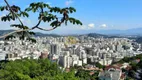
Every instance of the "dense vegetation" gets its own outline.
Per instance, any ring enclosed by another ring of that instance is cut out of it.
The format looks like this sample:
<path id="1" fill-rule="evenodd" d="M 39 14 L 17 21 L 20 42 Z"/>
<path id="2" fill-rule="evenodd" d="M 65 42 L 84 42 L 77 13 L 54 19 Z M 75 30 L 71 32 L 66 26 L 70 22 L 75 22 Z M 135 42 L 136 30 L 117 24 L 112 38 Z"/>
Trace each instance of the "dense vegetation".
<path id="1" fill-rule="evenodd" d="M 75 69 L 71 68 L 69 72 L 66 72 L 59 68 L 59 67 L 56 63 L 52 63 L 47 59 L 42 59 L 36 60 L 30 59 L 32 60 L 26 59 L 22 59 L 24 60 L 18 60 L 5 62 L 4 60 L 4 62 L 0 62 L 0 80 L 88 80 L 86 79 L 96 80 L 97 78 L 98 72 L 97 72 L 93 75 L 89 75 L 89 72 L 91 71 L 78 70 L 75 74 Z"/>
<path id="2" fill-rule="evenodd" d="M 142 54 L 140 54 L 132 57 L 125 57 L 121 60 L 115 63 L 122 63 L 120 64 L 127 62 L 125 63 L 130 63 L 128 64 L 132 67 L 131 68 L 127 70 L 128 69 L 122 69 L 123 72 L 126 72 L 124 73 L 128 76 L 126 76 L 126 80 L 132 80 L 137 79 L 136 74 L 137 76 L 137 72 L 142 80 L 142 72 L 139 72 L 137 71 L 142 70 Z"/>
<path id="3" fill-rule="evenodd" d="M 74 75 L 77 77 L 79 77 L 79 80 L 98 80 L 98 77 L 99 71 L 91 71 L 95 73 L 92 75 L 88 74 L 90 73 L 90 71 L 86 71 L 81 69 L 79 69 L 77 73 Z"/>
<path id="4" fill-rule="evenodd" d="M 137 55 L 132 57 L 125 57 L 121 60 L 116 63 L 121 63 L 130 62 L 137 59 L 142 59 L 142 54 Z"/>
<path id="5" fill-rule="evenodd" d="M 4 63 L 6 62 L 1 62 L 0 65 L 0 80 L 78 80 L 77 76 L 76 78 L 74 72 L 75 71 L 71 71 L 67 73 L 62 71 L 63 70 L 59 69 L 58 65 L 56 63 L 52 63 L 47 59 L 31 60 L 26 59 L 22 60 L 11 61 Z"/>

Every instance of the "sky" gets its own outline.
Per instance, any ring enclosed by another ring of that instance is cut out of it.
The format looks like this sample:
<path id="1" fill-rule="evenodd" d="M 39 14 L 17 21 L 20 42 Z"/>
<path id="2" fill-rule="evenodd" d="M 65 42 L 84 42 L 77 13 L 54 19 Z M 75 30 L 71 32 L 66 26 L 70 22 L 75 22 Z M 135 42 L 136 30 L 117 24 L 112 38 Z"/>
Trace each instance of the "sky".
<path id="1" fill-rule="evenodd" d="M 69 24 L 67 26 L 63 25 L 55 30 L 48 32 L 38 30 L 34 30 L 36 31 L 45 33 L 49 33 L 66 34 L 71 34 L 79 32 L 81 33 L 97 31 L 98 30 L 124 30 L 136 28 L 142 28 L 142 0 L 9 0 L 7 1 L 11 4 L 10 5 L 16 4 L 15 5 L 21 6 L 22 9 L 26 8 L 31 2 L 44 2 L 50 4 L 50 6 L 57 6 L 62 8 L 64 7 L 68 7 L 72 6 L 72 7 L 76 8 L 77 12 L 70 15 L 72 17 L 74 17 L 80 20 L 83 24 L 82 26 Z M 22 18 L 22 21 L 29 26 L 33 26 L 37 21 L 36 15 L 31 13 L 30 18 Z M 0 30 L 7 29 L 13 29 L 8 26 L 12 23 L 17 23 L 12 21 L 13 22 L 0 22 Z M 39 26 L 41 26 L 45 28 L 50 28 L 50 27 L 47 23 L 43 23 Z M 4 0 L 0 0 L 0 5 L 5 5 Z M 7 13 L 5 12 L 0 12 L 0 16 L 4 15 Z"/>

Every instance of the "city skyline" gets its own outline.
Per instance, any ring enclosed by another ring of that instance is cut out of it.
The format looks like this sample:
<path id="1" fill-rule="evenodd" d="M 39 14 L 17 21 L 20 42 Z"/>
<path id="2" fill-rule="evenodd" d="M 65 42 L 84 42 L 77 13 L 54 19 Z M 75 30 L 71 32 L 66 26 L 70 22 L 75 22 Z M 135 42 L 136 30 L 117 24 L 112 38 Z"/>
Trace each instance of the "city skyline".
<path id="1" fill-rule="evenodd" d="M 123 0 L 115 1 L 111 0 L 107 1 L 101 0 L 91 0 L 87 1 L 83 0 L 78 1 L 76 0 L 59 0 L 61 1 L 53 0 L 40 0 L 41 1 L 42 1 L 49 4 L 50 6 L 67 7 L 71 6 L 76 8 L 77 12 L 72 14 L 71 16 L 76 18 L 82 21 L 83 25 L 81 26 L 68 24 L 67 26 L 63 25 L 55 30 L 48 32 L 37 30 L 34 31 L 48 33 L 70 34 L 78 32 L 82 33 L 89 32 L 93 32 L 105 30 L 124 30 L 136 28 L 142 28 L 142 24 L 141 23 L 142 19 L 141 16 L 142 12 L 141 9 L 142 5 L 140 5 L 142 2 L 142 1 L 138 0 L 137 1 Z M 13 1 L 8 0 L 10 4 L 11 5 L 16 4 L 14 5 L 18 5 L 22 7 L 22 10 L 28 6 L 32 1 L 26 0 L 25 0 L 23 4 L 22 0 L 20 3 L 18 0 L 11 0 Z M 29 26 L 36 24 L 37 20 L 35 17 L 37 15 L 32 13 L 30 18 L 26 19 L 27 18 L 22 18 L 22 21 Z M 10 24 L 16 22 L 0 22 L 1 28 L 0 26 L 0 30 L 1 30 L 14 29 L 9 27 Z M 2 0 L 0 1 L 0 5 L 5 5 L 4 1 Z M 41 24 L 41 26 L 45 27 L 50 26 L 47 24 Z M 0 16 L 5 15 L 6 12 L 2 13 L 0 13 Z M 34 2 L 39 2 L 39 0 L 38 0 L 34 0 Z M 4 28 L 2 27 L 3 25 L 4 27 Z"/>

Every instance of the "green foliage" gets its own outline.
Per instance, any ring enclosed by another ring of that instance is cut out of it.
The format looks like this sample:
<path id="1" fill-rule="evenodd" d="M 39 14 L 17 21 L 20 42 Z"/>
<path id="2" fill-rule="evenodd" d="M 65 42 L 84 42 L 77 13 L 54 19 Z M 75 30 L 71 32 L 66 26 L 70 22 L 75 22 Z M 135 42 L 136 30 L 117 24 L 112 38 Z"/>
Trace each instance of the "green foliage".
<path id="1" fill-rule="evenodd" d="M 138 68 L 142 68 L 142 58 L 139 63 L 136 65 L 140 67 Z"/>
<path id="2" fill-rule="evenodd" d="M 28 13 L 23 11 L 22 13 L 22 10 L 20 14 L 17 15 L 25 17 L 29 17 L 29 14 Z"/>
<path id="3" fill-rule="evenodd" d="M 53 27 L 60 26 L 59 22 L 57 21 L 55 21 L 51 23 L 51 24 L 49 25 Z"/>
<path id="4" fill-rule="evenodd" d="M 102 69 L 106 66 L 104 66 L 97 62 L 95 65 L 97 65 L 95 66 Z"/>
<path id="5" fill-rule="evenodd" d="M 0 80 L 79 80 L 79 78 L 75 77 L 75 75 L 74 71 L 71 71 L 67 73 L 65 72 L 61 72 L 63 71 L 59 69 L 57 64 L 56 63 L 52 63 L 47 59 L 31 60 L 27 59 L 23 59 L 23 60 L 10 61 L 5 63 L 6 62 L 1 62 L 0 65 Z"/>
<path id="6" fill-rule="evenodd" d="M 73 18 L 69 18 L 70 23 L 77 24 L 78 26 L 78 24 L 82 25 L 82 23 L 80 21 Z"/>
<path id="7" fill-rule="evenodd" d="M 3 22 L 14 20 L 16 19 L 10 14 L 9 15 L 3 16 L 1 19 L 1 21 L 5 21 Z"/>
<path id="8" fill-rule="evenodd" d="M 71 72 L 65 72 L 61 70 L 63 69 L 59 69 L 59 67 L 56 63 L 52 63 L 47 59 L 41 59 L 37 60 L 31 59 L 32 60 L 26 59 L 22 59 L 24 60 L 18 60 L 5 62 L 4 60 L 4 62 L 0 62 L 0 80 L 96 80 L 98 79 L 98 75 L 99 73 L 100 72 L 96 71 L 95 70 L 93 75 L 88 74 L 91 72 L 89 71 L 88 71 L 80 69 L 75 74 L 75 69 L 71 68 L 70 71 Z"/>
<path id="9" fill-rule="evenodd" d="M 86 71 L 86 70 L 79 69 L 75 76 L 79 78 L 81 80 L 97 80 L 98 78 L 98 76 L 99 72 L 94 72 L 94 74 L 92 75 L 88 74 L 90 73 L 90 71 Z"/>
<path id="10" fill-rule="evenodd" d="M 20 24 L 14 24 L 10 26 L 13 27 L 24 29 L 30 29 L 26 26 L 24 26 Z"/>
<path id="11" fill-rule="evenodd" d="M 33 38 L 29 38 L 31 37 L 27 38 L 27 40 L 32 41 L 30 42 L 36 43 L 36 40 Z"/>
<path id="12" fill-rule="evenodd" d="M 142 54 L 137 55 L 132 57 L 125 57 L 119 61 L 115 63 L 125 63 L 125 62 L 129 63 L 133 61 L 134 60 L 138 59 L 142 59 Z"/>
<path id="13" fill-rule="evenodd" d="M 124 80 L 134 80 L 134 79 L 130 77 L 126 77 L 126 79 Z"/>
<path id="14" fill-rule="evenodd" d="M 11 35 L 10 35 L 6 37 L 5 40 L 9 40 L 10 39 L 15 38 L 15 36 Z"/>
<path id="15" fill-rule="evenodd" d="M 36 29 L 35 28 L 43 30 L 44 29 L 39 28 L 39 26 L 41 22 L 42 21 L 46 23 L 49 23 L 52 28 L 53 26 L 53 30 L 54 29 L 60 26 L 64 23 L 66 26 L 68 22 L 69 22 L 73 24 L 82 25 L 81 21 L 80 21 L 77 19 L 70 17 L 69 18 L 69 14 L 74 13 L 72 12 L 76 12 L 76 9 L 72 7 L 61 8 L 57 7 L 51 7 L 47 4 L 42 2 L 33 2 L 35 3 L 31 3 L 23 12 L 20 7 L 15 5 L 10 6 L 6 5 L 8 6 L 0 6 L 0 11 L 5 11 L 5 10 L 9 12 L 7 15 L 3 16 L 2 15 L 1 21 L 5 21 L 4 22 L 8 21 L 12 21 L 19 20 L 20 22 L 20 24 L 12 24 L 11 27 L 15 27 L 23 30 L 30 29 L 28 26 L 23 23 L 20 19 L 22 17 L 28 18 L 30 16 L 29 13 L 30 12 L 37 13 L 40 15 L 38 16 L 37 17 L 39 21 L 37 24 L 38 25 L 33 26 L 32 29 Z M 20 32 L 17 32 L 15 36 L 14 32 L 13 34 L 6 37 L 5 39 L 13 38 L 17 37 L 17 33 L 20 39 L 25 39 L 25 37 L 29 37 L 27 39 L 29 40 L 31 36 L 31 35 L 35 35 L 32 33 L 32 34 L 28 31 L 24 31 Z M 62 17 L 57 17 L 55 14 L 57 13 L 62 15 Z"/>
<path id="16" fill-rule="evenodd" d="M 45 22 L 49 22 L 56 19 L 56 17 L 52 14 L 48 14 L 48 17 L 45 11 L 43 14 L 45 15 L 42 17 L 42 20 Z M 40 20 L 40 17 L 39 18 Z"/>
<path id="17" fill-rule="evenodd" d="M 79 70 L 76 74 L 76 77 L 77 75 L 80 79 L 81 77 L 81 80 L 89 80 L 90 78 L 89 72 L 83 70 Z"/>
<path id="18" fill-rule="evenodd" d="M 131 59 L 129 57 L 125 57 L 121 60 L 125 62 L 130 62 Z"/>
<path id="19" fill-rule="evenodd" d="M 132 57 L 125 57 L 121 60 L 115 63 L 122 63 L 122 64 L 126 62 L 129 63 L 130 67 L 131 65 L 131 69 L 127 70 L 128 69 L 122 69 L 122 71 L 126 73 L 127 77 L 126 76 L 126 80 L 134 80 L 135 78 L 134 74 L 135 75 L 138 69 L 139 71 L 142 67 L 142 60 L 139 59 L 142 59 L 142 54 L 140 54 Z M 138 61 L 137 63 L 137 59 L 141 61 L 140 62 Z"/>
<path id="20" fill-rule="evenodd" d="M 51 7 L 47 4 L 42 2 L 36 2 L 38 3 L 34 2 L 36 3 L 31 3 L 28 8 L 27 8 L 24 10 L 29 12 L 30 11 L 34 12 L 34 13 L 40 9 L 46 8 L 50 8 Z"/>

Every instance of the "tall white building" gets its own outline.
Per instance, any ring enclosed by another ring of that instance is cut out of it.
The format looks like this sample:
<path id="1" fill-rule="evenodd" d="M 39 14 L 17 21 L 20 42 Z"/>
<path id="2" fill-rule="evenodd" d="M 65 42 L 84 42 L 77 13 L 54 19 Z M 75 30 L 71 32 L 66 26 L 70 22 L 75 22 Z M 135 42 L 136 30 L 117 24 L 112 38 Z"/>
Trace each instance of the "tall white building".
<path id="1" fill-rule="evenodd" d="M 51 44 L 51 49 L 50 47 L 51 54 L 54 54 L 59 55 L 60 53 L 60 47 L 56 44 Z"/>

